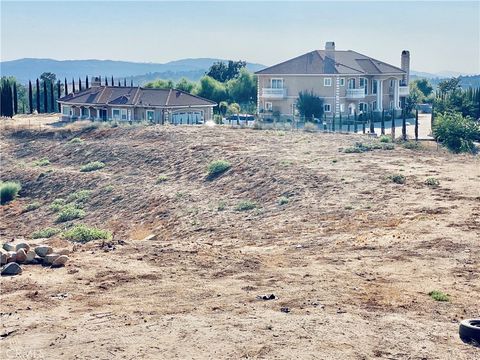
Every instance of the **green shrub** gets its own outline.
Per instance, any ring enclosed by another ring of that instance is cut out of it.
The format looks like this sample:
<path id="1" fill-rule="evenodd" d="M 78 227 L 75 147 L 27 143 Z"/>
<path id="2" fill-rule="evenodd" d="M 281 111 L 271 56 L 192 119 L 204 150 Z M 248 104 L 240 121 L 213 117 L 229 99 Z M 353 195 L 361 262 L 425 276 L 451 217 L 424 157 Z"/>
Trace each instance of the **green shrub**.
<path id="1" fill-rule="evenodd" d="M 50 210 L 51 210 L 54 212 L 58 212 L 62 209 L 65 204 L 65 200 L 60 198 L 59 199 L 55 199 L 50 206 Z"/>
<path id="2" fill-rule="evenodd" d="M 392 138 L 389 136 L 385 135 L 381 135 L 379 138 L 379 141 L 382 143 L 390 143 L 392 142 Z"/>
<path id="3" fill-rule="evenodd" d="M 105 165 L 103 162 L 99 161 L 95 161 L 86 164 L 81 167 L 80 171 L 83 172 L 89 172 L 101 169 L 105 167 Z"/>
<path id="4" fill-rule="evenodd" d="M 403 147 L 407 149 L 414 150 L 418 150 L 422 149 L 422 145 L 419 142 L 415 141 L 404 141 L 402 144 Z"/>
<path id="5" fill-rule="evenodd" d="M 36 160 L 33 164 L 36 166 L 46 166 L 50 165 L 50 163 L 49 159 L 45 158 L 41 158 L 43 159 Z"/>
<path id="6" fill-rule="evenodd" d="M 378 142 L 368 143 L 356 142 L 353 147 L 349 147 L 344 149 L 343 152 L 346 153 L 361 153 L 379 149 L 384 150 L 393 150 L 394 148 L 394 144 L 390 143 L 376 143 Z"/>
<path id="7" fill-rule="evenodd" d="M 167 181 L 168 180 L 168 176 L 163 174 L 157 177 L 156 184 L 159 184 Z"/>
<path id="8" fill-rule="evenodd" d="M 480 137 L 480 124 L 474 121 L 472 118 L 464 117 L 459 113 L 449 112 L 451 113 L 445 113 L 437 116 L 433 129 L 433 134 L 436 139 L 454 153 L 467 152 L 475 152 L 475 144 L 472 142 Z"/>
<path id="9" fill-rule="evenodd" d="M 394 150 L 395 147 L 393 143 L 383 143 L 382 145 L 382 149 L 385 150 Z"/>
<path id="10" fill-rule="evenodd" d="M 391 181 L 397 184 L 405 184 L 406 180 L 406 177 L 403 175 L 399 174 L 395 174 L 390 176 Z"/>
<path id="11" fill-rule="evenodd" d="M 289 199 L 287 197 L 283 196 L 281 197 L 280 197 L 278 201 L 279 205 L 284 205 L 289 203 Z"/>
<path id="12" fill-rule="evenodd" d="M 446 294 L 440 291 L 435 290 L 428 293 L 428 295 L 432 297 L 435 301 L 439 301 L 444 302 L 449 301 L 449 296 Z"/>
<path id="13" fill-rule="evenodd" d="M 102 189 L 104 193 L 105 192 L 106 193 L 110 193 L 114 190 L 114 186 L 112 185 L 108 185 L 106 186 Z"/>
<path id="14" fill-rule="evenodd" d="M 40 208 L 41 204 L 38 202 L 33 202 L 29 204 L 24 208 L 23 212 L 27 212 L 36 210 L 36 209 Z"/>
<path id="15" fill-rule="evenodd" d="M 216 160 L 214 161 L 213 161 L 209 164 L 207 169 L 208 173 L 208 179 L 212 179 L 220 175 L 226 171 L 231 168 L 231 164 L 228 161 L 224 160 Z"/>
<path id="16" fill-rule="evenodd" d="M 90 242 L 88 241 L 103 239 L 108 240 L 112 238 L 111 232 L 80 224 L 73 227 L 64 233 L 64 238 L 71 241 L 83 243 Z"/>
<path id="17" fill-rule="evenodd" d="M 69 140 L 67 144 L 82 144 L 84 142 L 81 138 L 75 137 L 76 138 L 71 138 L 73 139 Z"/>
<path id="18" fill-rule="evenodd" d="M 86 202 L 89 198 L 91 194 L 91 191 L 89 190 L 80 190 L 78 191 L 73 193 L 68 196 L 67 201 L 69 203 L 73 202 L 82 203 Z"/>
<path id="19" fill-rule="evenodd" d="M 305 124 L 303 130 L 306 132 L 315 132 L 319 129 L 317 127 L 314 123 L 308 122 L 306 123 Z"/>
<path id="20" fill-rule="evenodd" d="M 218 211 L 224 211 L 226 209 L 226 205 L 227 205 L 225 201 L 221 201 L 218 203 L 217 210 Z"/>
<path id="21" fill-rule="evenodd" d="M 433 177 L 430 177 L 425 180 L 425 184 L 428 186 L 435 187 L 439 186 L 440 184 L 439 180 Z"/>
<path id="22" fill-rule="evenodd" d="M 61 229 L 48 227 L 41 230 L 38 230 L 32 233 L 31 237 L 34 239 L 41 238 L 49 238 L 60 233 L 62 231 L 60 230 Z"/>
<path id="23" fill-rule="evenodd" d="M 246 211 L 254 209 L 256 207 L 256 203 L 253 202 L 248 200 L 244 200 L 237 204 L 237 205 L 235 208 L 236 211 Z"/>
<path id="24" fill-rule="evenodd" d="M 21 189 L 21 187 L 20 183 L 12 181 L 8 181 L 6 182 L 0 182 L 0 204 L 5 204 L 15 199 Z"/>
<path id="25" fill-rule="evenodd" d="M 65 205 L 60 211 L 56 219 L 56 222 L 63 222 L 70 221 L 75 219 L 82 218 L 86 215 L 85 211 L 76 207 L 72 205 Z"/>

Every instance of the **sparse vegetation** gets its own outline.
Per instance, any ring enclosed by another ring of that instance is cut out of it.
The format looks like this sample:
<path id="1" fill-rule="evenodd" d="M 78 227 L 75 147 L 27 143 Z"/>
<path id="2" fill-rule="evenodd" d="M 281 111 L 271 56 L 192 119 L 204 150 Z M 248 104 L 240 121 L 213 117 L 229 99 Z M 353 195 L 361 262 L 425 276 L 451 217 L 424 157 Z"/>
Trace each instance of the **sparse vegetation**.
<path id="1" fill-rule="evenodd" d="M 33 239 L 42 238 L 49 238 L 60 233 L 62 231 L 58 228 L 46 227 L 48 228 L 46 228 L 33 232 L 31 236 Z"/>
<path id="2" fill-rule="evenodd" d="M 56 219 L 56 222 L 61 223 L 59 222 L 64 222 L 69 221 L 80 218 L 83 218 L 86 214 L 84 210 L 80 209 L 79 208 L 72 205 L 67 205 L 63 207 L 62 207 Z"/>
<path id="3" fill-rule="evenodd" d="M 58 212 L 62 209 L 65 204 L 66 203 L 64 199 L 60 198 L 58 199 L 56 199 L 51 203 L 50 208 L 53 212 Z"/>
<path id="4" fill-rule="evenodd" d="M 86 164 L 81 167 L 80 171 L 83 172 L 89 172 L 101 169 L 105 167 L 105 165 L 103 162 L 99 161 L 95 161 Z"/>
<path id="5" fill-rule="evenodd" d="M 418 150 L 422 149 L 422 145 L 419 142 L 415 141 L 404 141 L 403 143 L 402 141 L 402 146 L 407 149 L 414 150 Z"/>
<path id="6" fill-rule="evenodd" d="M 74 138 L 73 138 L 66 143 L 68 144 L 82 144 L 84 141 L 80 138 L 76 137 Z"/>
<path id="7" fill-rule="evenodd" d="M 302 129 L 306 132 L 315 132 L 317 131 L 317 127 L 314 123 L 308 122 L 306 124 L 305 122 L 304 129 Z"/>
<path id="8" fill-rule="evenodd" d="M 379 141 L 382 143 L 390 143 L 392 142 L 392 138 L 389 136 L 385 135 L 381 135 L 379 138 Z"/>
<path id="9" fill-rule="evenodd" d="M 91 194 L 91 191 L 89 190 L 80 190 L 73 193 L 68 196 L 67 201 L 69 203 L 73 202 L 78 203 L 85 203 L 89 198 Z"/>
<path id="10" fill-rule="evenodd" d="M 112 238 L 112 234 L 108 231 L 86 226 L 86 225 L 81 224 L 73 227 L 64 233 L 63 235 L 65 239 L 75 242 L 85 243 L 90 241 L 102 239 L 108 240 Z"/>
<path id="11" fill-rule="evenodd" d="M 284 205 L 289 203 L 289 199 L 287 197 L 283 196 L 281 197 L 280 197 L 278 201 L 279 205 Z"/>
<path id="12" fill-rule="evenodd" d="M 440 184 L 439 180 L 433 177 L 430 177 L 426 179 L 425 182 L 426 185 L 432 187 L 436 187 L 440 185 Z"/>
<path id="13" fill-rule="evenodd" d="M 436 290 L 432 291 L 431 290 L 428 294 L 430 297 L 436 301 L 446 302 L 449 301 L 449 296 L 446 294 L 440 291 Z"/>
<path id="14" fill-rule="evenodd" d="M 353 147 L 350 147 L 343 149 L 344 154 L 345 153 L 361 153 L 379 149 L 384 150 L 393 150 L 394 148 L 394 144 L 392 143 L 384 143 L 386 142 L 379 143 L 375 142 L 373 143 L 368 143 L 356 142 Z"/>
<path id="15" fill-rule="evenodd" d="M 5 204 L 13 200 L 17 197 L 20 190 L 21 190 L 21 186 L 19 182 L 9 181 L 5 182 L 0 182 L 0 204 Z"/>
<path id="16" fill-rule="evenodd" d="M 207 171 L 208 169 L 208 179 L 212 179 L 217 177 L 231 168 L 231 164 L 228 161 L 224 160 L 216 160 L 211 162 L 208 166 Z"/>
<path id="17" fill-rule="evenodd" d="M 235 208 L 236 211 L 246 211 L 253 210 L 255 207 L 256 209 L 256 203 L 248 200 L 244 200 L 240 202 L 239 202 Z"/>
<path id="18" fill-rule="evenodd" d="M 106 186 L 102 189 L 104 193 L 105 192 L 106 193 L 110 193 L 114 190 L 114 186 L 112 185 L 108 185 Z"/>
<path id="19" fill-rule="evenodd" d="M 157 176 L 156 184 L 160 184 L 167 181 L 168 180 L 168 176 L 164 174 Z"/>
<path id="20" fill-rule="evenodd" d="M 219 201 L 217 208 L 217 211 L 224 211 L 226 208 L 226 202 L 224 201 Z"/>
<path id="21" fill-rule="evenodd" d="M 44 158 L 37 160 L 32 163 L 36 166 L 40 166 L 41 167 L 50 165 L 50 163 L 49 159 L 45 158 Z"/>
<path id="22" fill-rule="evenodd" d="M 400 174 L 394 174 L 389 177 L 391 181 L 397 184 L 405 184 L 406 180 L 406 177 L 404 175 Z"/>
<path id="23" fill-rule="evenodd" d="M 23 212 L 28 212 L 33 211 L 39 208 L 40 208 L 41 204 L 37 201 L 30 203 L 24 208 Z"/>

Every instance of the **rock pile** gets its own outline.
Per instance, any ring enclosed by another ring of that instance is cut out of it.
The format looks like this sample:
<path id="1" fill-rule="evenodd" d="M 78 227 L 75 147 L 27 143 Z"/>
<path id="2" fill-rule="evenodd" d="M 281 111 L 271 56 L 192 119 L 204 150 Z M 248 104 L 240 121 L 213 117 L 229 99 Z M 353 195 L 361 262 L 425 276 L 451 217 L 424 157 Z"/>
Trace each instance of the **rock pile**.
<path id="1" fill-rule="evenodd" d="M 64 266 L 68 260 L 68 256 L 63 254 L 55 253 L 52 247 L 45 245 L 39 245 L 31 248 L 27 242 L 8 242 L 3 244 L 3 248 L 0 251 L 0 266 L 2 266 L 1 273 L 2 276 L 21 274 L 22 270 L 20 264 L 41 264 L 45 266 L 57 267 Z"/>

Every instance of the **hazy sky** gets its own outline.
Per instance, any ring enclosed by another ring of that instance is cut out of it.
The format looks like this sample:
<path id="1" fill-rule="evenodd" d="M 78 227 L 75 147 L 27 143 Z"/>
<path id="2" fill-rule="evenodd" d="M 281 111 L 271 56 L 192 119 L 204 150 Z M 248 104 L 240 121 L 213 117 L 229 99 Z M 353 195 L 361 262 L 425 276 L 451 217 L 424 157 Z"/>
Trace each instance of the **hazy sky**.
<path id="1" fill-rule="evenodd" d="M 140 1 L 131 2 L 97 1 L 93 2 L 79 1 L 47 2 L 5 1 L 1 0 L 1 61 L 29 57 L 64 59 L 108 59 L 147 62 L 165 62 L 182 58 L 208 57 L 245 60 L 270 65 L 283 61 L 314 49 L 323 49 L 325 41 L 335 41 L 338 49 L 351 49 L 399 66 L 401 49 L 410 49 L 412 68 L 419 71 L 437 72 L 447 70 L 469 73 L 480 73 L 480 1 L 460 2 L 355 1 L 351 2 L 301 1 L 241 1 L 192 2 Z"/>

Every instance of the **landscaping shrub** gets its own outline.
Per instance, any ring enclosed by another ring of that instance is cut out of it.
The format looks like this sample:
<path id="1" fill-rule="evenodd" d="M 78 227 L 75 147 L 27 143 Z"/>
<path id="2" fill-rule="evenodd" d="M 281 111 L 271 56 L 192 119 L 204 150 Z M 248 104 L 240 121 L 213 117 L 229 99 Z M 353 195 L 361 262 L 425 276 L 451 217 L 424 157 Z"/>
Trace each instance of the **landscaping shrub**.
<path id="1" fill-rule="evenodd" d="M 36 160 L 33 164 L 36 166 L 46 166 L 50 165 L 50 161 L 46 158 L 41 158 L 43 159 Z"/>
<path id="2" fill-rule="evenodd" d="M 231 168 L 231 164 L 228 161 L 224 160 L 216 160 L 211 162 L 208 166 L 207 171 L 208 169 L 208 179 L 212 179 L 218 176 L 226 171 Z"/>
<path id="3" fill-rule="evenodd" d="M 391 181 L 397 184 L 405 184 L 406 180 L 406 177 L 403 175 L 399 174 L 395 174 L 390 176 Z"/>
<path id="4" fill-rule="evenodd" d="M 382 143 L 390 143 L 392 142 L 392 138 L 390 136 L 382 135 L 379 137 L 379 141 Z"/>
<path id="5" fill-rule="evenodd" d="M 91 194 L 91 191 L 89 190 L 80 190 L 78 191 L 73 193 L 68 196 L 67 201 L 68 203 L 73 202 L 82 203 L 86 202 L 89 198 Z"/>
<path id="6" fill-rule="evenodd" d="M 237 204 L 237 205 L 235 208 L 236 211 L 246 211 L 254 209 L 256 206 L 257 205 L 253 202 L 248 200 L 244 200 Z"/>
<path id="7" fill-rule="evenodd" d="M 13 200 L 17 197 L 18 193 L 21 189 L 21 187 L 20 183 L 12 181 L 8 181 L 6 182 L 0 182 L 0 204 L 5 204 Z"/>
<path id="8" fill-rule="evenodd" d="M 422 149 L 422 145 L 418 142 L 414 141 L 404 141 L 402 144 L 403 147 L 407 149 L 414 150 L 418 150 Z"/>
<path id="9" fill-rule="evenodd" d="M 40 208 L 41 204 L 38 202 L 33 202 L 29 204 L 24 208 L 23 212 L 27 212 L 35 210 L 39 208 Z"/>
<path id="10" fill-rule="evenodd" d="M 433 177 L 430 177 L 425 180 L 425 184 L 428 186 L 435 187 L 439 186 L 440 184 L 439 180 Z"/>
<path id="11" fill-rule="evenodd" d="M 71 241 L 83 243 L 90 242 L 88 241 L 103 239 L 108 240 L 112 238 L 111 232 L 80 224 L 73 227 L 64 233 L 64 238 Z"/>
<path id="12" fill-rule="evenodd" d="M 55 199 L 50 206 L 50 210 L 51 210 L 54 212 L 58 212 L 62 209 L 65 204 L 65 200 L 60 198 L 59 199 Z"/>
<path id="13" fill-rule="evenodd" d="M 435 290 L 428 293 L 428 295 L 432 297 L 435 301 L 440 301 L 444 302 L 449 301 L 449 296 L 446 294 L 440 291 Z"/>
<path id="14" fill-rule="evenodd" d="M 89 172 L 101 169 L 105 167 L 105 165 L 103 162 L 99 161 L 95 161 L 86 164 L 81 167 L 80 171 L 83 172 Z"/>
<path id="15" fill-rule="evenodd" d="M 76 207 L 72 205 L 65 205 L 60 211 L 56 219 L 56 222 L 63 222 L 70 221 L 75 219 L 82 218 L 86 215 L 85 211 Z"/>
<path id="16" fill-rule="evenodd" d="M 38 230 L 32 233 L 31 237 L 34 239 L 41 238 L 49 238 L 60 233 L 62 231 L 60 230 L 61 229 L 48 227 L 41 230 Z"/>
<path id="17" fill-rule="evenodd" d="M 462 114 L 450 112 L 439 115 L 436 119 L 433 130 L 433 134 L 436 139 L 454 153 L 469 152 L 475 152 L 475 144 L 472 142 L 480 137 L 480 124 L 476 122 L 470 117 L 463 117 Z"/>

